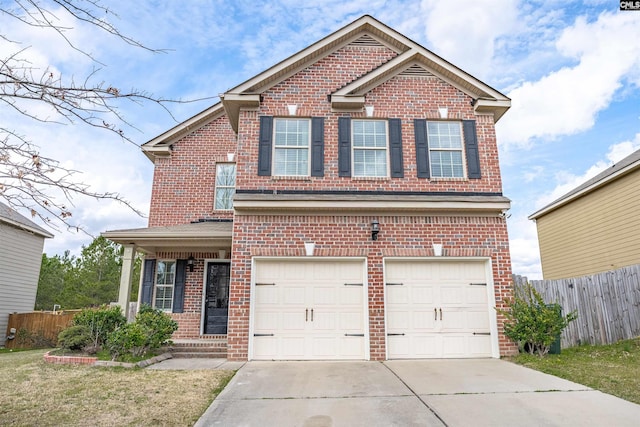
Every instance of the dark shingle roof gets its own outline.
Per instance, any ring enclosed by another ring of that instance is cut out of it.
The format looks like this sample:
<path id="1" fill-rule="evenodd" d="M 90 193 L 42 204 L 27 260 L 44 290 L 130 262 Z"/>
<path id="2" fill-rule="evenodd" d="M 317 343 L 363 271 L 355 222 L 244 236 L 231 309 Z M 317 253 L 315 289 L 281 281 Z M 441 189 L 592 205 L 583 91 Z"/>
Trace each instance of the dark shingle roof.
<path id="1" fill-rule="evenodd" d="M 46 230 L 20 214 L 8 206 L 0 202 L 0 221 L 23 229 L 29 231 L 47 238 L 52 238 L 54 235 Z"/>

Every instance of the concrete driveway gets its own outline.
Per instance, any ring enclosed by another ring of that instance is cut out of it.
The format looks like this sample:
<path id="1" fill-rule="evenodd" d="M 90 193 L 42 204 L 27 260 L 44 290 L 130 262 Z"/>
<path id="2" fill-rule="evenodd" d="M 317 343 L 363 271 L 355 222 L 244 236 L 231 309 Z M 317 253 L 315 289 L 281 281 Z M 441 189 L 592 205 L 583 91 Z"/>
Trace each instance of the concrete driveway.
<path id="1" fill-rule="evenodd" d="M 616 426 L 639 426 L 640 406 L 565 380 L 497 359 L 439 360 L 368 362 L 248 362 L 239 371 L 195 426 L 299 426 L 303 427 L 346 426 Z"/>

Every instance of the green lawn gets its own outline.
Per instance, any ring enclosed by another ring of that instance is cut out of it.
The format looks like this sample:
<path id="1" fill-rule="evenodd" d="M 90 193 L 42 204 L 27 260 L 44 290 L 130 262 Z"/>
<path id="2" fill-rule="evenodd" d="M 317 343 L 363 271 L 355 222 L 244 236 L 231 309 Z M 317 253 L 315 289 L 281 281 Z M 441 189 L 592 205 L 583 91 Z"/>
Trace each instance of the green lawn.
<path id="1" fill-rule="evenodd" d="M 548 355 L 543 358 L 526 354 L 522 354 L 511 359 L 513 362 L 581 384 L 624 399 L 635 403 L 640 404 L 640 337 L 634 339 L 622 341 L 612 345 L 596 346 L 583 346 L 567 349 L 563 349 L 559 355 Z"/>
<path id="2" fill-rule="evenodd" d="M 233 375 L 233 371 L 219 370 L 195 370 L 191 371 L 112 368 L 46 364 L 43 360 L 44 350 L 37 350 L 14 352 L 3 350 L 0 354 L 0 375 L 2 382 L 0 389 L 0 425 L 31 426 L 130 426 L 147 425 L 192 426 Z"/>

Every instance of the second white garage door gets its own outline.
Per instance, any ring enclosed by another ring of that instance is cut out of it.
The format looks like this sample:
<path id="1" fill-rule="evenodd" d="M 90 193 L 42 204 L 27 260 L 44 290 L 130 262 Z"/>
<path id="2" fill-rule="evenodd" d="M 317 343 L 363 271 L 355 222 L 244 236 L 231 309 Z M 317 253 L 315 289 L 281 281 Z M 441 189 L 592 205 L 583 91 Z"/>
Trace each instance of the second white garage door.
<path id="1" fill-rule="evenodd" d="M 453 262 L 422 260 L 386 260 L 385 265 L 385 293 L 387 328 L 387 350 L 389 359 L 435 358 L 458 358 L 491 357 L 492 353 L 486 271 L 486 262 L 458 261 Z"/>
<path id="2" fill-rule="evenodd" d="M 318 261 L 296 260 L 256 260 L 255 265 L 255 279 L 253 301 L 254 306 L 252 335 L 252 359 L 261 360 L 362 360 L 367 358 L 365 322 L 365 305 L 364 260 L 340 260 Z"/>

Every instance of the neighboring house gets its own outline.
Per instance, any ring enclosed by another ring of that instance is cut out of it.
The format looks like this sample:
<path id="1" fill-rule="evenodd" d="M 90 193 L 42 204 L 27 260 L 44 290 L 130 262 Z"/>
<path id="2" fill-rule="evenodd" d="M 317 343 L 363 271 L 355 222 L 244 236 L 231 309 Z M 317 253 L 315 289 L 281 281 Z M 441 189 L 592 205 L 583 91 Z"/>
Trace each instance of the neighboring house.
<path id="1" fill-rule="evenodd" d="M 500 357 L 517 349 L 502 333 L 502 319 L 495 311 L 512 292 L 510 255 L 504 214 L 511 202 L 503 196 L 494 123 L 511 107 L 509 98 L 368 15 L 359 19 L 221 95 L 222 101 L 143 145 L 143 150 L 155 166 L 148 228 L 107 232 L 102 235 L 125 246 L 127 263 L 137 249 L 146 253 L 140 299 L 173 314 L 180 326 L 173 339 L 227 338 L 228 359 L 348 359 L 373 360 L 440 357 Z M 120 299 L 124 306 L 130 294 L 129 266 L 124 268 Z"/>
<path id="2" fill-rule="evenodd" d="M 53 235 L 4 204 L 0 203 L 0 347 L 5 345 L 9 313 L 33 311 L 36 297 L 43 251 L 44 239 L 53 237 Z"/>
<path id="3" fill-rule="evenodd" d="M 537 228 L 543 274 L 544 279 L 560 279 L 594 274 L 640 263 L 640 193 L 638 189 L 640 185 L 640 149 L 531 215 L 529 219 L 535 220 Z"/>

